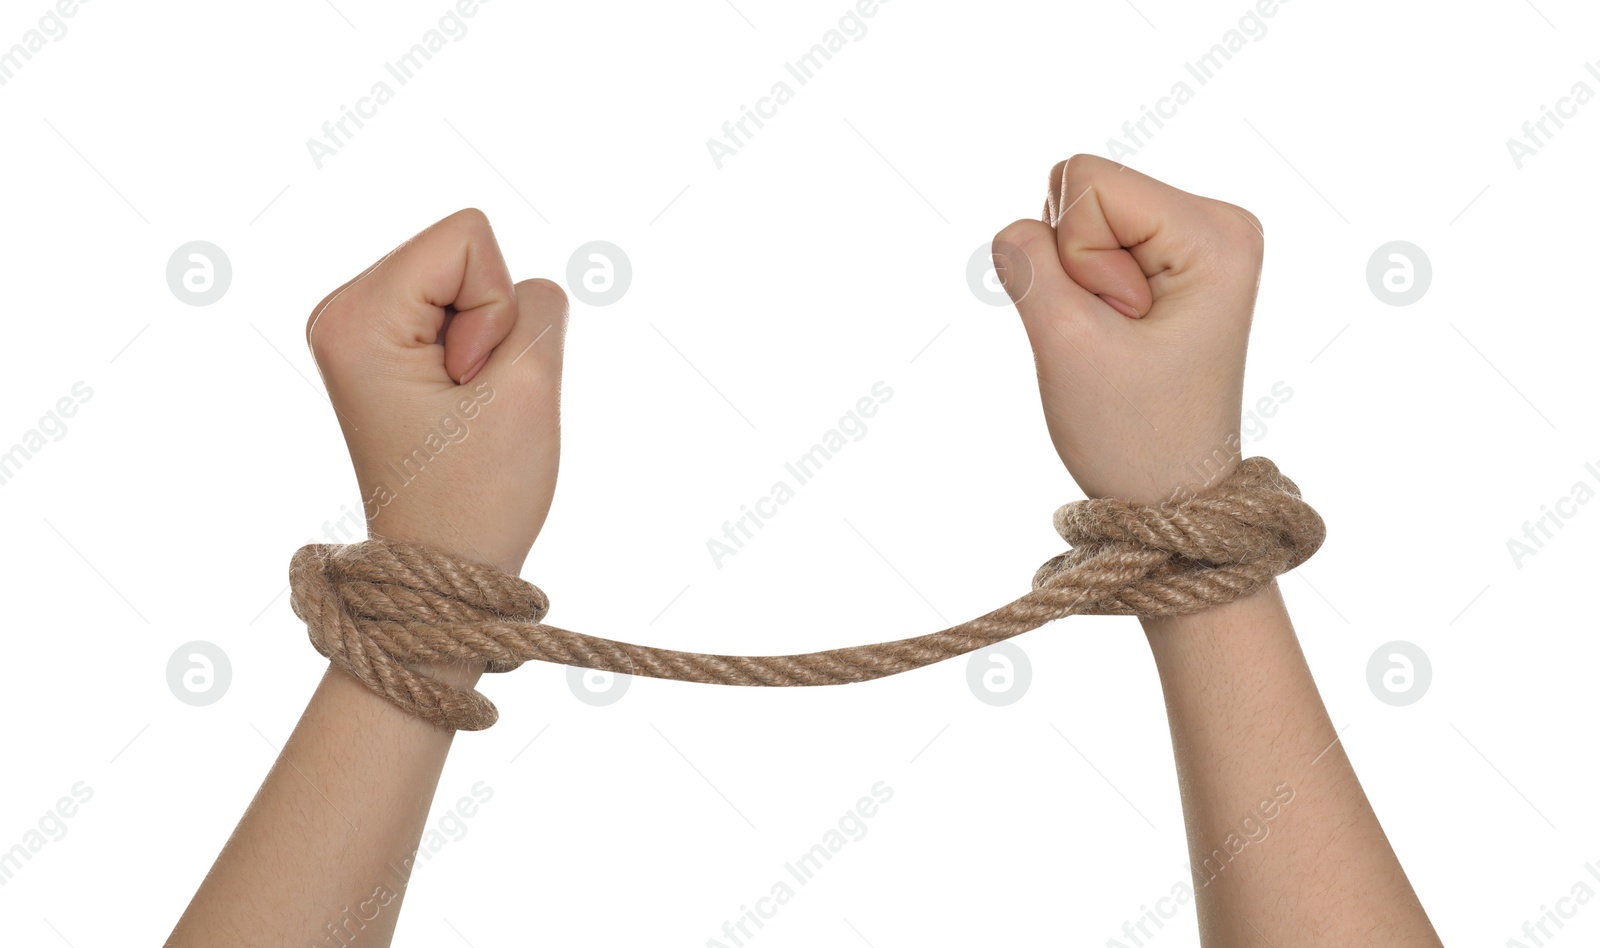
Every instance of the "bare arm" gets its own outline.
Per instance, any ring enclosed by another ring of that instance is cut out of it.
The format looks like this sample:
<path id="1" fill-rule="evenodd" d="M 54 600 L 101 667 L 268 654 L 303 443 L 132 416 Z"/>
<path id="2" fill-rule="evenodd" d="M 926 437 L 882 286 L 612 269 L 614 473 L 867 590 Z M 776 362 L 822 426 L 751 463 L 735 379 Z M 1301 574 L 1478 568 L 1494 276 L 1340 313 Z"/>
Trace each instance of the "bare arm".
<path id="1" fill-rule="evenodd" d="M 1318 694 L 1277 585 L 1251 596 L 1189 617 L 1143 620 L 1166 698 L 1186 822 L 1202 940 L 1207 945 L 1438 946 L 1439 941 L 1367 799 Z"/>
<path id="2" fill-rule="evenodd" d="M 424 544 L 516 575 L 544 523 L 553 497 L 559 449 L 557 409 L 566 316 L 565 295 L 548 280 L 512 283 L 487 219 L 466 209 L 431 226 L 324 299 L 308 321 L 307 335 L 348 444 L 372 535 Z M 169 947 L 225 944 L 385 946 L 391 939 L 427 816 L 454 733 L 400 711 L 338 668 L 329 669 L 261 788 L 168 940 Z M 415 669 L 454 684 L 472 686 L 484 669 L 456 666 Z"/>
<path id="3" fill-rule="evenodd" d="M 1104 159 L 1079 155 L 1052 170 L 1044 221 L 1018 220 L 995 238 L 996 264 L 1021 316 L 1034 351 L 1046 421 L 1059 456 L 1086 495 L 1154 504 L 1214 484 L 1238 466 L 1245 354 L 1266 241 L 1258 219 L 1240 207 L 1187 193 Z M 1193 866 L 1202 936 L 1207 946 L 1438 945 L 1436 936 L 1375 817 L 1329 721 L 1275 585 L 1242 600 L 1188 617 L 1144 621 L 1167 701 Z"/>
<path id="4" fill-rule="evenodd" d="M 167 943 L 172 947 L 225 943 L 386 945 L 390 942 L 433 796 L 454 734 L 406 714 L 337 668 L 329 668 L 269 774 Z M 448 673 L 450 681 L 470 685 L 479 677 L 476 671 L 456 669 Z"/>

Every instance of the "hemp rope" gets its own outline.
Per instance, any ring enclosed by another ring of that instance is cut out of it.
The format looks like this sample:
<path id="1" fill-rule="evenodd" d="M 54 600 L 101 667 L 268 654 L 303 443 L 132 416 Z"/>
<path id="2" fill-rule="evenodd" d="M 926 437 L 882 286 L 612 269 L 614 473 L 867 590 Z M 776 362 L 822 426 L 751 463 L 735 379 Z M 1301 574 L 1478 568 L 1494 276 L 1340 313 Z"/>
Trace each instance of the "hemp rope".
<path id="1" fill-rule="evenodd" d="M 1076 614 L 1162 616 L 1190 614 L 1253 593 L 1310 557 L 1324 541 L 1324 522 L 1269 459 L 1246 458 L 1226 480 L 1184 501 L 1137 505 L 1109 498 L 1071 502 L 1055 512 L 1054 527 L 1072 548 L 1039 567 L 1030 592 L 992 612 L 937 632 L 888 642 L 794 655 L 744 656 L 701 654 L 625 643 L 542 624 L 549 602 L 543 591 L 518 577 L 419 545 L 374 539 L 348 545 L 308 544 L 296 552 L 291 562 L 292 605 L 318 651 L 398 707 L 438 725 L 467 730 L 487 729 L 499 716 L 485 696 L 429 678 L 406 666 L 422 663 L 486 661 L 489 672 L 507 672 L 531 660 L 658 678 L 744 686 L 815 686 L 867 681 L 933 664 L 1021 634 L 1058 618 Z"/>

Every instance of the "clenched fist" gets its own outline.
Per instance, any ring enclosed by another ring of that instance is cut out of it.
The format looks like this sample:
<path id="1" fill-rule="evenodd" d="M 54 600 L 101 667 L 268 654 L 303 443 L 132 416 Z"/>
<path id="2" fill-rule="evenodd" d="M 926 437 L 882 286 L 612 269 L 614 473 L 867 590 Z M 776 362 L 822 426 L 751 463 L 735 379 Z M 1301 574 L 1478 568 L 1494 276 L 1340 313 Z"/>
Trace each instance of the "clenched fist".
<path id="1" fill-rule="evenodd" d="M 545 279 L 513 283 L 486 216 L 468 208 L 430 226 L 322 300 L 308 320 L 307 338 L 344 432 L 372 535 L 429 545 L 516 575 L 542 526 L 553 499 L 559 456 L 558 404 L 567 308 L 563 290 Z"/>
<path id="2" fill-rule="evenodd" d="M 1245 352 L 1263 256 L 1263 235 L 1256 217 L 1234 205 L 1189 194 L 1107 160 L 1082 154 L 1052 169 L 1044 221 L 1022 219 L 998 233 L 993 246 L 996 267 L 1023 320 L 1034 352 L 1046 422 L 1059 456 L 1086 495 L 1150 503 L 1211 486 L 1237 466 Z"/>

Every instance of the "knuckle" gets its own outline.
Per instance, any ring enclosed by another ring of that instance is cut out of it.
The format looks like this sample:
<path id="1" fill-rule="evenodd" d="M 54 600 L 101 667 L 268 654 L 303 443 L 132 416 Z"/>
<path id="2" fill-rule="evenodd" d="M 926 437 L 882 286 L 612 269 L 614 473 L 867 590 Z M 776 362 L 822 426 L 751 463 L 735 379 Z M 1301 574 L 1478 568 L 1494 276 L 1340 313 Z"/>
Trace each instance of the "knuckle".
<path id="1" fill-rule="evenodd" d="M 1087 153 L 1077 153 L 1065 161 L 1063 170 L 1066 181 L 1073 185 L 1072 190 L 1080 190 L 1075 184 L 1084 180 L 1093 178 L 1113 164 L 1109 160 L 1100 156 Z"/>
<path id="2" fill-rule="evenodd" d="M 517 285 L 516 291 L 520 297 L 529 301 L 535 309 L 555 315 L 564 320 L 569 308 L 568 298 L 564 289 L 554 281 L 544 278 L 532 278 Z"/>
<path id="3" fill-rule="evenodd" d="M 336 291 L 318 305 L 308 318 L 306 329 L 307 343 L 318 365 L 324 367 L 336 366 L 346 361 L 351 354 L 350 327 L 353 321 L 352 309 L 354 305 L 347 293 Z"/>
<path id="4" fill-rule="evenodd" d="M 1259 219 L 1255 214 L 1239 206 L 1220 201 L 1214 202 L 1211 224 L 1219 244 L 1225 249 L 1234 253 L 1249 253 L 1258 258 L 1263 254 L 1265 241 L 1263 228 Z"/>
<path id="5" fill-rule="evenodd" d="M 559 284 L 547 278 L 539 277 L 523 281 L 518 288 L 532 293 L 542 301 L 549 301 L 564 305 L 567 298 L 565 291 Z"/>
<path id="6" fill-rule="evenodd" d="M 485 212 L 478 208 L 469 206 L 452 213 L 429 226 L 424 232 L 449 235 L 458 239 L 469 239 L 477 235 L 486 234 L 493 235 L 493 228 Z"/>
<path id="7" fill-rule="evenodd" d="M 1054 164 L 1051 168 L 1047 179 L 1053 191 L 1059 191 L 1061 185 L 1065 178 L 1071 159 L 1064 159 Z"/>
<path id="8" fill-rule="evenodd" d="M 490 223 L 487 214 L 479 208 L 470 206 L 456 212 L 449 219 L 465 225 L 487 227 Z"/>
<path id="9" fill-rule="evenodd" d="M 1025 252 L 1028 245 L 1046 234 L 1055 234 L 1049 225 L 1036 219 L 1018 219 L 1004 227 L 993 237 L 991 247 L 993 253 L 1002 254 L 1018 251 Z"/>

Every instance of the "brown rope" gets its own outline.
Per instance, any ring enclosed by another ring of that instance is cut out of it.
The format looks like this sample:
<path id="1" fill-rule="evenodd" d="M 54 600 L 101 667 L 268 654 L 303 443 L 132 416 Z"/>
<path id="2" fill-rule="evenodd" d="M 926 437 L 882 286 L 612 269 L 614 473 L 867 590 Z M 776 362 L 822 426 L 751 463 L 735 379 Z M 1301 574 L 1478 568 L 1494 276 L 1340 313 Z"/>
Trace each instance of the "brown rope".
<path id="1" fill-rule="evenodd" d="M 860 682 L 908 671 L 975 650 L 1073 614 L 1168 616 L 1193 613 L 1250 594 L 1311 557 L 1325 538 L 1324 522 L 1267 458 L 1249 458 L 1224 482 L 1184 502 L 1142 505 L 1107 499 L 1076 501 L 1055 512 L 1055 528 L 1073 548 L 1038 569 L 1030 592 L 997 610 L 942 631 L 883 643 L 796 655 L 744 656 L 701 654 L 624 643 L 541 624 L 549 603 L 544 593 L 520 578 L 425 547 L 376 539 L 349 545 L 310 544 L 297 551 L 291 562 L 292 605 L 318 651 L 400 708 L 443 726 L 476 731 L 494 724 L 498 713 L 487 697 L 425 677 L 407 666 L 443 662 L 487 662 L 489 672 L 506 672 L 532 660 L 659 678 L 745 686 L 809 686 Z"/>

